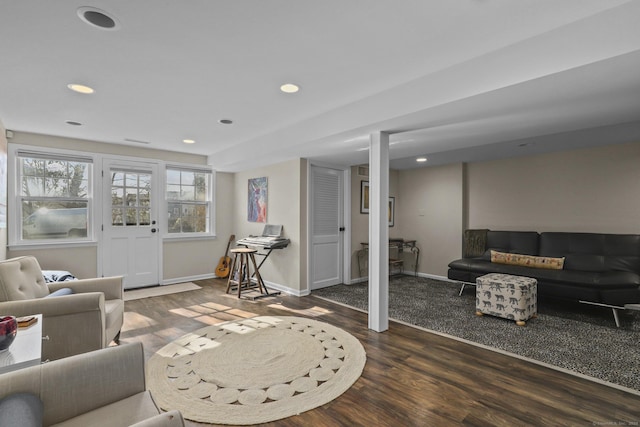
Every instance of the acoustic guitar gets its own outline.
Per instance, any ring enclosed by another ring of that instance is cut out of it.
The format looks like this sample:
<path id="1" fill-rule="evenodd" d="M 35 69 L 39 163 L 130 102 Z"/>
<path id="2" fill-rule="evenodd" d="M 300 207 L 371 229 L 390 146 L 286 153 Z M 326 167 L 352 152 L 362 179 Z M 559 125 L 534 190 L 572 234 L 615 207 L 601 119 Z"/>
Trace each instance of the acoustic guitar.
<path id="1" fill-rule="evenodd" d="M 227 278 L 230 272 L 230 267 L 231 259 L 228 255 L 229 250 L 231 242 L 235 239 L 235 235 L 231 235 L 226 248 L 225 255 L 220 258 L 218 265 L 215 270 L 216 276 L 219 278 Z"/>

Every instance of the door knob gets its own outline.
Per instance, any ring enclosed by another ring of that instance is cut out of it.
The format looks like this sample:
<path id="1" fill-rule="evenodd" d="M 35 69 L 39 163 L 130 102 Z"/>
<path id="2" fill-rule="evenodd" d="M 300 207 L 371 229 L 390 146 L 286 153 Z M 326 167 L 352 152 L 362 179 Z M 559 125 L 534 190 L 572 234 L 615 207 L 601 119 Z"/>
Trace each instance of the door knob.
<path id="1" fill-rule="evenodd" d="M 158 230 L 156 228 L 152 228 L 151 231 L 153 233 L 154 233 Z"/>

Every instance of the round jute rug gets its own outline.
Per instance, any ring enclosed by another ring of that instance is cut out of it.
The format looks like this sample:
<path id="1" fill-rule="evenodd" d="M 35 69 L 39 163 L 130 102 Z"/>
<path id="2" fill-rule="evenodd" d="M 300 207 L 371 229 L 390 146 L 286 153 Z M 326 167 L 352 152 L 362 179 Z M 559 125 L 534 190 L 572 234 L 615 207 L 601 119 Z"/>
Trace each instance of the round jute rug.
<path id="1" fill-rule="evenodd" d="M 360 377 L 366 361 L 365 349 L 356 338 L 339 328 L 314 320 L 298 317 L 259 316 L 253 318 L 206 327 L 184 336 L 160 349 L 147 363 L 147 383 L 155 402 L 164 410 L 179 409 L 188 420 L 214 424 L 250 425 L 282 419 L 323 405 L 345 392 Z"/>

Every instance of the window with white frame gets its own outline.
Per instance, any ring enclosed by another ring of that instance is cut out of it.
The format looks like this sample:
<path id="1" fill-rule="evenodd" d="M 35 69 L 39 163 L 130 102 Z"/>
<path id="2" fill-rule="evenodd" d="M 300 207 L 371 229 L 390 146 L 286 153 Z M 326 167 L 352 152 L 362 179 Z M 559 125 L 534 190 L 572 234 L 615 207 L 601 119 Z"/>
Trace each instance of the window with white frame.
<path id="1" fill-rule="evenodd" d="M 213 201 L 212 189 L 213 175 L 211 170 L 167 165 L 166 171 L 166 199 L 168 212 L 167 219 L 167 230 L 170 235 L 180 235 L 211 232 L 211 221 Z"/>
<path id="2" fill-rule="evenodd" d="M 20 219 L 17 223 L 17 234 L 22 241 L 45 241 L 65 239 L 86 240 L 90 235 L 90 211 L 92 170 L 93 160 L 89 157 L 60 155 L 19 150 L 16 155 L 17 165 L 16 181 L 17 215 Z"/>

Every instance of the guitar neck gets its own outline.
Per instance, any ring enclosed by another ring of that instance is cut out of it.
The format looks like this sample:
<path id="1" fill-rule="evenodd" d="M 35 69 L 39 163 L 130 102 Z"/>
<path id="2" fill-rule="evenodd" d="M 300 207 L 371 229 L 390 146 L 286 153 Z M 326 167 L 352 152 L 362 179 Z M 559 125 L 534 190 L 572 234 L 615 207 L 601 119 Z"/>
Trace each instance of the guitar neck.
<path id="1" fill-rule="evenodd" d="M 227 245 L 225 253 L 225 257 L 227 257 L 229 252 L 229 250 L 231 243 L 235 238 L 235 235 L 231 235 Z"/>

